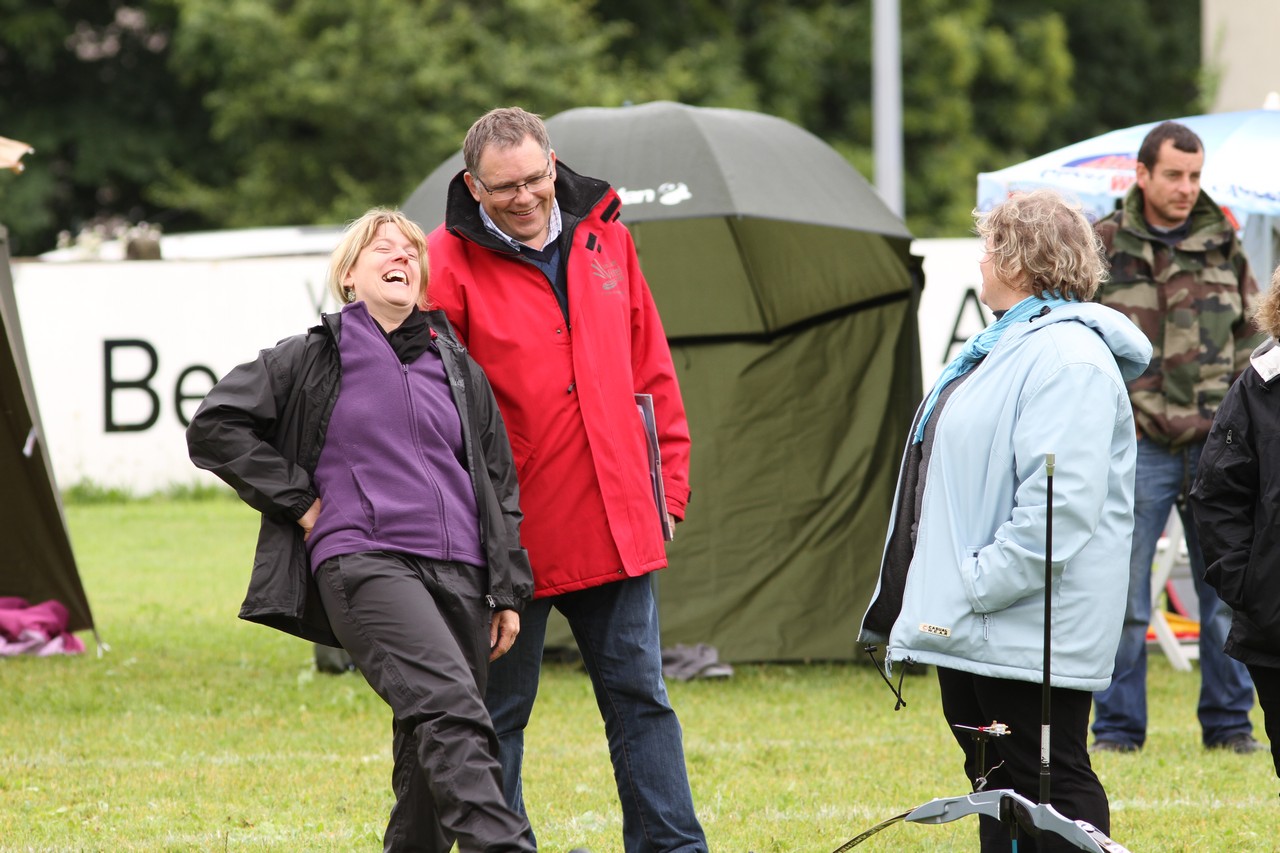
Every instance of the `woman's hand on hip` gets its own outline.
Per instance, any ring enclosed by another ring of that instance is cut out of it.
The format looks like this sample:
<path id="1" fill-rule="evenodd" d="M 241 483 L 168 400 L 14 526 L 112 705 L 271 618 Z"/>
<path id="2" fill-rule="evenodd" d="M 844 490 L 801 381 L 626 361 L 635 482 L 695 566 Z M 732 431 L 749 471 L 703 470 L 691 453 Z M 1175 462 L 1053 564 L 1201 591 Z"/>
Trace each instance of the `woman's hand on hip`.
<path id="1" fill-rule="evenodd" d="M 321 502 L 317 497 L 307 511 L 296 521 L 304 530 L 304 542 L 308 540 L 314 525 L 320 513 Z"/>

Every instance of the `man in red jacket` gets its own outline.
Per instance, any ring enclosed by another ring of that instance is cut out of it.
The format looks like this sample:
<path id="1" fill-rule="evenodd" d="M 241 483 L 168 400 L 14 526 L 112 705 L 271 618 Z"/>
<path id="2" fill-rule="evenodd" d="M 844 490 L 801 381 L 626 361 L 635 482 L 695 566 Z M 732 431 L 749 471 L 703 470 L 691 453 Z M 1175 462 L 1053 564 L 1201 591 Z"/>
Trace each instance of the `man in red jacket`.
<path id="1" fill-rule="evenodd" d="M 657 611 L 648 573 L 666 566 L 663 525 L 682 519 L 688 496 L 689 432 L 666 338 L 628 231 L 618 220 L 621 200 L 606 182 L 578 175 L 557 160 L 541 118 L 515 107 L 493 110 L 474 123 L 463 145 L 465 168 L 450 184 L 445 222 L 429 235 L 430 299 L 448 318 L 492 384 L 512 445 L 521 490 L 522 540 L 534 569 L 535 600 L 522 614 L 521 636 L 511 652 L 491 665 L 486 701 L 498 734 L 506 795 L 512 807 L 524 814 L 521 780 L 524 732 L 536 697 L 547 619 L 552 605 L 568 619 L 592 683 L 605 724 L 622 810 L 625 851 L 706 851 L 706 841 L 692 804 L 680 729 L 663 681 Z M 656 507 L 643 425 L 634 395 L 652 394 L 666 507 Z"/>

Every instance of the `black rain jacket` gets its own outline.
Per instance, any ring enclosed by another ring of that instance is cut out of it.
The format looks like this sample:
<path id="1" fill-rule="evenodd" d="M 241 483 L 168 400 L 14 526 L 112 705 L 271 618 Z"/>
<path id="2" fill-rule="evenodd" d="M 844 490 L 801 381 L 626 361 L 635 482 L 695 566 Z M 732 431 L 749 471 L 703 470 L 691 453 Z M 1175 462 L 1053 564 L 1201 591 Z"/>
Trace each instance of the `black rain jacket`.
<path id="1" fill-rule="evenodd" d="M 259 353 L 256 360 L 238 366 L 214 386 L 199 407 L 186 433 L 190 457 L 197 466 L 211 471 L 234 488 L 244 501 L 263 514 L 248 592 L 239 614 L 242 619 L 267 625 L 316 643 L 339 646 L 326 617 L 310 567 L 299 519 L 317 498 L 312 481 L 340 386 L 341 368 L 338 347 L 342 315 L 325 313 L 320 324 Z M 490 607 L 520 611 L 532 596 L 533 586 L 529 559 L 519 540 L 520 511 L 516 473 L 506 431 L 487 379 L 456 337 L 442 311 L 427 313 L 462 422 L 467 465 L 477 498 L 481 537 L 488 563 Z"/>
<path id="2" fill-rule="evenodd" d="M 1206 581 L 1235 612 L 1224 649 L 1228 655 L 1247 664 L 1280 668 L 1280 346 L 1272 339 L 1253 351 L 1250 366 L 1236 379 L 1219 407 L 1202 453 L 1190 498 L 1206 566 Z"/>

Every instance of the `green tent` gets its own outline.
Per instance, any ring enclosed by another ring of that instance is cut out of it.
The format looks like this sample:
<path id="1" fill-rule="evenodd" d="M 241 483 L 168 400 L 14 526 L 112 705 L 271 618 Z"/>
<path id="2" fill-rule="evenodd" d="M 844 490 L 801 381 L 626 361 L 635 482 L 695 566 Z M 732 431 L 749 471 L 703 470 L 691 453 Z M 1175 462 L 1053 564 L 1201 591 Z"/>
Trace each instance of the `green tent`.
<path id="1" fill-rule="evenodd" d="M 0 473 L 0 517 L 5 518 L 5 558 L 0 563 L 0 597 L 19 597 L 34 605 L 53 599 L 66 606 L 69 616 L 68 631 L 94 628 L 92 613 L 79 576 L 49 458 L 27 361 L 10 268 L 7 231 L 0 225 Z"/>
<path id="2" fill-rule="evenodd" d="M 556 155 L 577 172 L 608 180 L 624 199 L 622 218 L 631 231 L 668 335 L 688 414 L 693 443 L 690 511 L 669 546 L 670 568 L 655 575 L 664 645 L 710 643 L 727 662 L 855 658 L 857 625 L 874 588 L 901 449 L 921 388 L 916 308 L 922 278 L 909 252 L 910 234 L 854 168 L 822 141 L 791 123 L 759 113 L 658 102 L 636 106 L 568 110 L 547 121 Z M 428 230 L 442 222 L 446 186 L 463 165 L 460 152 L 435 170 L 405 202 L 404 211 Z M 571 644 L 563 622 L 549 629 L 548 645 Z"/>

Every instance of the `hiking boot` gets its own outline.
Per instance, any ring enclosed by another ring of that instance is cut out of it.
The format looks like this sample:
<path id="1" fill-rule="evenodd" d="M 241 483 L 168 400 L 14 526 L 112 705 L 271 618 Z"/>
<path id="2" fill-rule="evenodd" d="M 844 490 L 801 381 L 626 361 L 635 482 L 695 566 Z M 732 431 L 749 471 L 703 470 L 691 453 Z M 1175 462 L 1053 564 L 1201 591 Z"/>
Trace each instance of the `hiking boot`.
<path id="1" fill-rule="evenodd" d="M 1092 754 L 1105 752 L 1122 753 L 1134 753 L 1140 751 L 1141 747 L 1135 744 L 1128 743 L 1110 740 L 1095 740 L 1092 746 L 1089 747 L 1088 752 Z"/>
<path id="2" fill-rule="evenodd" d="M 1247 733 L 1241 733 L 1228 738 L 1221 742 L 1209 745 L 1208 748 L 1230 751 L 1239 754 L 1249 754 L 1265 750 L 1266 746 Z"/>

